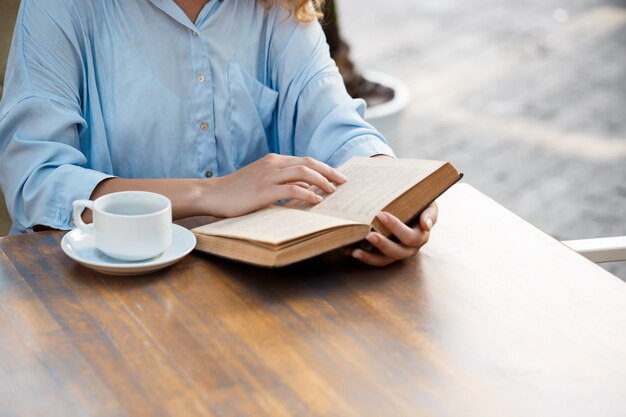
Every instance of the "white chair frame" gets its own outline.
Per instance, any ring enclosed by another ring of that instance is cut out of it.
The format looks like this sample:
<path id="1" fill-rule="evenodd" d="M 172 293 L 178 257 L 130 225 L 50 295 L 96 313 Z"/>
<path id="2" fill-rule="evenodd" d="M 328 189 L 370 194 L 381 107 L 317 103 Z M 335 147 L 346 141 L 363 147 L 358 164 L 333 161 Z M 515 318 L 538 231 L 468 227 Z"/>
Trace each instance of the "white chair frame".
<path id="1" fill-rule="evenodd" d="M 626 261 L 626 236 L 620 236 L 616 237 L 612 237 L 592 239 L 587 239 L 563 241 L 564 244 L 593 262 L 597 263 Z"/>

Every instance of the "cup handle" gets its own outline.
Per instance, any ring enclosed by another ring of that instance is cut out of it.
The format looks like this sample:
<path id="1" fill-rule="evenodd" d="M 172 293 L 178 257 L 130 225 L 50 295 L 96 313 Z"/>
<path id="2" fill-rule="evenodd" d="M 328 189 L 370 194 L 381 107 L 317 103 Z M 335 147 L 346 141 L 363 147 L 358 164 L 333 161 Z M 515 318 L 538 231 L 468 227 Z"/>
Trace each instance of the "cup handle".
<path id="1" fill-rule="evenodd" d="M 75 225 L 79 228 L 86 233 L 93 234 L 95 229 L 93 224 L 86 224 L 82 219 L 81 214 L 85 208 L 91 209 L 93 212 L 94 206 L 94 202 L 90 200 L 77 200 L 73 202 L 73 217 Z"/>

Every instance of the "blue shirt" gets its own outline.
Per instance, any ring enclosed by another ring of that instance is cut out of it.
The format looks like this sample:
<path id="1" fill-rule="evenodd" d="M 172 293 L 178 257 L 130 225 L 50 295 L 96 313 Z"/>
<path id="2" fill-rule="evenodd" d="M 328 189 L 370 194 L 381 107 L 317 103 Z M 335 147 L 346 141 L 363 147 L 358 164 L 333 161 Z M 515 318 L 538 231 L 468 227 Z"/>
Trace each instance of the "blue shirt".
<path id="1" fill-rule="evenodd" d="M 351 99 L 331 58 L 319 22 L 303 24 L 282 7 L 266 8 L 259 0 L 212 0 L 205 6 L 194 24 L 172 0 L 22 0 L 8 62 L 4 93 L 0 107 L 0 183 L 14 223 L 12 233 L 29 232 L 37 223 L 59 229 L 71 229 L 71 201 L 88 198 L 99 181 L 114 176 L 133 178 L 195 178 L 226 175 L 270 152 L 295 155 L 309 155 L 336 167 L 354 155 L 393 154 L 382 136 L 363 120 L 364 101 Z"/>

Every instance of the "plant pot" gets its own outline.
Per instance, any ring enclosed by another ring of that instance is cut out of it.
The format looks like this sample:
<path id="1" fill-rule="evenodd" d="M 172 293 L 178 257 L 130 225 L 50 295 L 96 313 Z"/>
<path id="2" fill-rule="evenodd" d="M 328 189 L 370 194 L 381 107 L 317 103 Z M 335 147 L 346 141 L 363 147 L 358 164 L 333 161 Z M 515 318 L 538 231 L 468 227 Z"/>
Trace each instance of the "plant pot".
<path id="1" fill-rule="evenodd" d="M 400 80 L 387 74 L 371 70 L 367 70 L 362 74 L 366 79 L 386 86 L 394 90 L 394 98 L 387 102 L 368 108 L 365 113 L 365 120 L 374 126 L 380 132 L 385 136 L 392 148 L 400 141 L 399 132 L 400 119 L 410 100 L 410 95 L 408 87 Z"/>

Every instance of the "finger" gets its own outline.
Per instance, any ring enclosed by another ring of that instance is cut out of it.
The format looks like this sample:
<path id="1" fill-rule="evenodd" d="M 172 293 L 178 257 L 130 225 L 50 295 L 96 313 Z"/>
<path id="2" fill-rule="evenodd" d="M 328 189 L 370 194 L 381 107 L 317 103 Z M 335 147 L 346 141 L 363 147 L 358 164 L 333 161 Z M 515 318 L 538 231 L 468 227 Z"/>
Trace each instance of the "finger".
<path id="1" fill-rule="evenodd" d="M 420 224 L 421 228 L 425 231 L 430 231 L 436 223 L 438 218 L 438 206 L 434 201 L 430 206 L 425 209 L 420 216 Z"/>
<path id="2" fill-rule="evenodd" d="M 281 169 L 276 172 L 276 177 L 272 178 L 272 181 L 276 181 L 276 183 L 306 182 L 317 186 L 324 191 L 328 193 L 333 193 L 337 188 L 327 180 L 323 175 L 316 171 L 303 165 L 298 165 Z"/>
<path id="3" fill-rule="evenodd" d="M 376 216 L 381 222 L 392 234 L 398 238 L 400 242 L 406 246 L 419 248 L 427 242 L 429 237 L 429 232 L 417 227 L 416 228 L 412 228 L 401 222 L 397 217 L 385 212 L 381 212 Z"/>
<path id="4" fill-rule="evenodd" d="M 373 232 L 367 235 L 366 239 L 384 255 L 394 260 L 406 259 L 416 254 L 418 248 L 407 246 L 394 242 L 378 233 Z"/>
<path id="5" fill-rule="evenodd" d="M 312 191 L 294 184 L 284 184 L 272 187 L 270 198 L 271 201 L 275 201 L 287 199 L 301 200 L 313 204 L 317 204 L 323 200 L 323 197 L 316 194 Z"/>
<path id="6" fill-rule="evenodd" d="M 307 167 L 319 173 L 332 182 L 339 184 L 343 184 L 347 179 L 345 176 L 335 169 L 326 164 L 311 157 L 289 157 L 283 161 L 284 167 L 302 165 Z"/>
<path id="7" fill-rule="evenodd" d="M 352 252 L 352 256 L 356 259 L 366 264 L 373 266 L 381 267 L 386 266 L 396 261 L 395 260 L 384 255 L 375 254 L 361 250 L 362 249 L 357 249 Z"/>
<path id="8" fill-rule="evenodd" d="M 296 182 L 292 182 L 287 184 L 296 185 L 303 188 L 308 189 L 311 187 L 310 184 L 309 184 L 305 182 L 300 181 Z"/>

